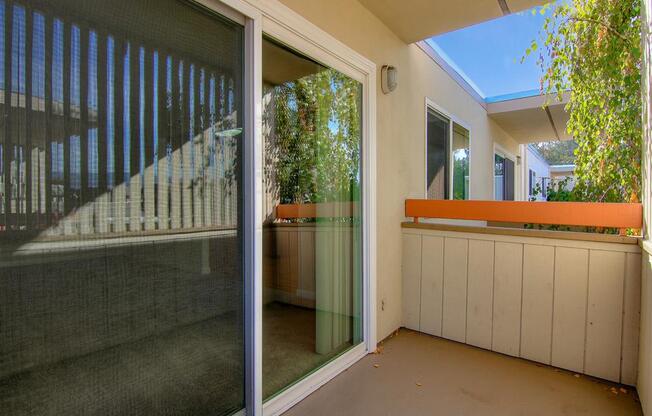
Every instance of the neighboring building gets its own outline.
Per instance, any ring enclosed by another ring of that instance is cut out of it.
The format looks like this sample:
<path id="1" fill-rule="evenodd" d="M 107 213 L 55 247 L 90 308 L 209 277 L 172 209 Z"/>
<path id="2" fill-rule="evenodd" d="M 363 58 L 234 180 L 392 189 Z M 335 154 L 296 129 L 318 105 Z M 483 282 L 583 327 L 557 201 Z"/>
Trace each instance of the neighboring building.
<path id="1" fill-rule="evenodd" d="M 527 145 L 527 152 L 526 163 L 528 176 L 527 183 L 527 189 L 528 199 L 531 200 L 545 201 L 547 196 L 547 187 L 549 183 L 550 175 L 550 166 L 548 163 L 533 145 Z"/>
<path id="2" fill-rule="evenodd" d="M 558 182 L 558 181 L 567 180 L 566 189 L 570 190 L 574 187 L 575 183 L 575 174 L 574 176 L 575 164 L 567 164 L 563 165 L 550 165 L 550 176 L 552 180 Z"/>

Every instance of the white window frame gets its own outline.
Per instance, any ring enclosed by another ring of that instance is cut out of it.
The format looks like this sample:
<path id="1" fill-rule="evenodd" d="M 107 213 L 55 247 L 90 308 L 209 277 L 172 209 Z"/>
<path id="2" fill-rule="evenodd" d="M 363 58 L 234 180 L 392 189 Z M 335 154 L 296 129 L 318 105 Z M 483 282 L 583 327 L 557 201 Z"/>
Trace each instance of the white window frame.
<path id="1" fill-rule="evenodd" d="M 517 156 L 510 152 L 509 152 L 502 146 L 498 143 L 494 142 L 493 147 L 493 151 L 492 170 L 494 179 L 492 182 L 492 187 L 493 189 L 492 196 L 495 201 L 495 193 L 496 189 L 495 184 L 495 155 L 501 156 L 506 159 L 510 159 L 514 164 L 514 199 L 519 201 L 520 195 L 518 195 L 519 187 L 518 187 L 520 171 L 518 167 L 518 160 Z"/>
<path id="2" fill-rule="evenodd" d="M 238 413 L 257 416 L 281 414 L 376 348 L 376 204 L 376 65 L 276 0 L 195 0 L 200 4 L 245 25 L 244 115 L 245 119 L 243 183 L 244 218 L 245 334 L 245 409 Z M 293 48 L 361 82 L 363 87 L 362 130 L 362 163 L 363 301 L 363 342 L 263 404 L 262 387 L 262 242 L 264 196 L 263 175 L 262 98 L 262 40 L 263 32 Z"/>
<path id="3" fill-rule="evenodd" d="M 429 110 L 437 113 L 441 116 L 449 120 L 449 125 L 448 146 L 449 151 L 447 156 L 448 160 L 448 183 L 449 191 L 448 200 L 453 200 L 453 186 L 454 180 L 453 175 L 454 171 L 453 167 L 454 163 L 453 156 L 453 134 L 454 124 L 461 126 L 469 132 L 469 181 L 468 200 L 472 200 L 472 165 L 473 153 L 471 150 L 472 130 L 469 123 L 453 115 L 454 114 L 441 106 L 429 97 L 425 97 L 424 126 L 424 165 L 423 178 L 424 188 L 423 195 L 426 200 L 428 197 L 428 185 L 427 181 L 428 167 L 428 114 Z"/>

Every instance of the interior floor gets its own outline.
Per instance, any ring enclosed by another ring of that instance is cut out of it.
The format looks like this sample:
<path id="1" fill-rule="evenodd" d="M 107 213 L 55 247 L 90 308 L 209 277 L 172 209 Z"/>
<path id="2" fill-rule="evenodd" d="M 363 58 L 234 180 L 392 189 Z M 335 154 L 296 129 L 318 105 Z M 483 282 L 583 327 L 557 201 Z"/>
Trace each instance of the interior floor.
<path id="1" fill-rule="evenodd" d="M 564 415 L 620 416 L 643 415 L 635 389 L 516 358 L 407 330 L 401 330 L 398 335 L 384 342 L 378 353 L 367 356 L 286 412 L 284 416 L 357 415 L 472 415 L 495 416 L 524 415 L 541 416 Z"/>
<path id="2" fill-rule="evenodd" d="M 351 346 L 350 342 L 327 354 L 319 354 L 315 352 L 315 337 L 316 331 L 315 310 L 277 302 L 272 302 L 263 309 L 263 397 L 267 399 L 327 362 Z"/>
<path id="3" fill-rule="evenodd" d="M 227 415 L 241 408 L 244 401 L 243 393 L 244 361 L 241 323 L 235 314 L 228 313 L 220 316 L 131 342 L 47 365 L 37 366 L 30 370 L 15 374 L 0 380 L 0 413 L 14 416 L 97 415 Z"/>
<path id="4" fill-rule="evenodd" d="M 43 365 L 0 379 L 0 408 L 14 416 L 97 415 L 227 415 L 241 407 L 243 401 L 244 365 L 242 324 L 236 314 L 228 313 L 211 319 L 177 328 L 164 333 L 47 365 Z M 315 310 L 273 302 L 264 308 L 263 371 L 264 397 L 268 398 L 312 371 L 346 349 L 347 345 L 329 354 L 316 354 L 315 349 Z"/>

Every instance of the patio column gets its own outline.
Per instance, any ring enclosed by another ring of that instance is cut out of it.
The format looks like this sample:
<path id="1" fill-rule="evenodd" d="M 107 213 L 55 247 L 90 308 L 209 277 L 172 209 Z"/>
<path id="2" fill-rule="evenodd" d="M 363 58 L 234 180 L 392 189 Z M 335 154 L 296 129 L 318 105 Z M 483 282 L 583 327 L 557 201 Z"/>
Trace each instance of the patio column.
<path id="1" fill-rule="evenodd" d="M 642 48 L 643 54 L 642 77 L 642 115 L 643 119 L 642 180 L 642 189 L 641 196 L 644 212 L 644 235 L 642 259 L 641 292 L 641 301 L 638 366 L 637 388 L 641 402 L 643 413 L 647 415 L 652 414 L 652 288 L 650 281 L 652 274 L 650 237 L 649 230 L 652 223 L 651 186 L 652 163 L 651 159 L 652 151 L 652 108 L 650 104 L 652 89 L 652 0 L 642 0 Z"/>
<path id="2" fill-rule="evenodd" d="M 643 58 L 642 83 L 643 145 L 643 154 L 642 166 L 643 184 L 641 196 L 644 209 L 644 236 L 647 241 L 649 238 L 648 228 L 652 225 L 652 209 L 650 197 L 652 195 L 650 178 L 652 173 L 652 110 L 650 103 L 652 96 L 652 5 L 652 0 L 644 0 L 642 11 L 642 42 Z"/>

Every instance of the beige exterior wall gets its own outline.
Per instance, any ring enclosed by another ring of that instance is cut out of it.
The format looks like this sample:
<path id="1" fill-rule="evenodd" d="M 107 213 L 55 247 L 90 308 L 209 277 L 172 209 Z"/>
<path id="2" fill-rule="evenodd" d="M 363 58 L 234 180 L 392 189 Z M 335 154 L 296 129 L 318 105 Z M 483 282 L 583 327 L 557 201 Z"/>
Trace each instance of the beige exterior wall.
<path id="1" fill-rule="evenodd" d="M 385 96 L 377 85 L 377 242 L 377 336 L 380 341 L 401 325 L 401 222 L 404 218 L 403 211 L 405 198 L 423 198 L 425 193 L 425 100 L 426 96 L 469 127 L 471 131 L 471 180 L 470 191 L 472 199 L 493 199 L 493 146 L 494 140 L 511 153 L 519 154 L 518 144 L 487 116 L 486 110 L 467 93 L 416 45 L 406 45 L 378 19 L 358 2 L 353 0 L 280 0 L 286 5 L 346 45 L 375 63 L 380 71 L 381 65 L 388 64 L 398 67 L 399 83 L 397 90 Z"/>

